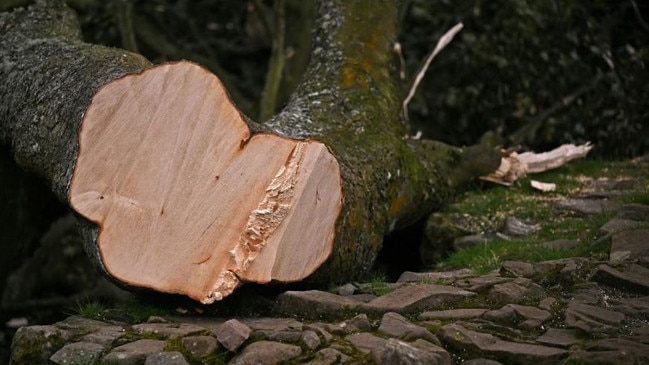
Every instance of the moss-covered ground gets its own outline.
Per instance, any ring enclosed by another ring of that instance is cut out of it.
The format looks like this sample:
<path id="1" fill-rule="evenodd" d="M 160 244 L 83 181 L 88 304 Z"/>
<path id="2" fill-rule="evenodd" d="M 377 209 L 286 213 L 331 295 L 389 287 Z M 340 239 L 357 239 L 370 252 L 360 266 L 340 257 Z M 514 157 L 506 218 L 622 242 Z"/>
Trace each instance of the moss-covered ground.
<path id="1" fill-rule="evenodd" d="M 627 187 L 608 199 L 621 203 L 649 203 L 649 172 L 641 161 L 627 161 L 619 162 L 588 160 L 577 160 L 557 169 L 523 178 L 510 187 L 488 185 L 476 186 L 459 195 L 444 213 L 460 218 L 467 227 L 475 231 L 496 231 L 501 230 L 507 217 L 514 217 L 539 226 L 539 230 L 531 235 L 521 238 L 496 240 L 454 252 L 436 265 L 436 269 L 471 268 L 479 275 L 497 268 L 506 260 L 515 260 L 534 262 L 569 257 L 607 255 L 611 242 L 598 231 L 601 226 L 614 216 L 610 213 L 586 215 L 556 208 L 556 202 L 563 199 L 578 197 L 602 190 L 602 186 L 610 186 L 620 181 L 628 182 Z M 543 247 L 541 243 L 560 239 L 576 240 L 580 243 L 572 249 L 555 249 Z M 540 192 L 530 186 L 530 180 L 557 184 L 554 192 Z"/>

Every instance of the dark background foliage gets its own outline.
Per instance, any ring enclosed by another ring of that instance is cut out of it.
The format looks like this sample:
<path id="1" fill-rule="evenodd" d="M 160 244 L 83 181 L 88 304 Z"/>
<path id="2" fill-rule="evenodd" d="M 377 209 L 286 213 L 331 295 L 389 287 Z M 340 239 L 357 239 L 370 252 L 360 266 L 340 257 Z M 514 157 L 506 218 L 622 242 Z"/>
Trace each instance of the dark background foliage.
<path id="1" fill-rule="evenodd" d="M 508 146 L 520 144 L 529 149 L 546 150 L 563 143 L 582 143 L 590 141 L 597 146 L 595 153 L 601 157 L 622 158 L 646 153 L 649 146 L 649 92 L 647 87 L 649 54 L 649 5 L 635 0 L 599 0 L 586 2 L 574 0 L 522 1 L 488 0 L 412 0 L 402 2 L 398 40 L 402 46 L 408 77 L 412 78 L 441 35 L 459 21 L 464 22 L 465 29 L 433 62 L 409 108 L 414 131 L 422 131 L 424 136 L 457 145 L 470 145 L 482 140 Z M 156 0 L 132 2 L 133 25 L 138 50 L 154 62 L 179 59 L 191 59 L 204 65 L 223 78 L 237 104 L 252 118 L 257 119 L 275 27 L 272 1 L 223 1 Z M 286 65 L 277 105 L 281 109 L 302 73 L 307 53 L 313 9 L 310 1 L 287 0 L 286 5 Z M 107 2 L 78 0 L 70 2 L 80 14 L 86 41 L 122 47 L 116 13 L 121 0 Z M 409 83 L 408 79 L 404 83 L 404 93 Z"/>

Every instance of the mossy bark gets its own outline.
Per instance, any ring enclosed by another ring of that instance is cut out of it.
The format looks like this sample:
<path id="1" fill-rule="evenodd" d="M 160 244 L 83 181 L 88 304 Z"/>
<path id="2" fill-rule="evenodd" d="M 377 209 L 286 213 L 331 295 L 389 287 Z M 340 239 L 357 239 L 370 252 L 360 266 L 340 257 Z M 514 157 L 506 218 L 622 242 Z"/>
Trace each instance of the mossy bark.
<path id="1" fill-rule="evenodd" d="M 345 203 L 337 222 L 336 245 L 331 258 L 313 277 L 319 281 L 352 280 L 367 272 L 378 256 L 384 235 L 417 219 L 442 206 L 457 187 L 475 176 L 495 170 L 500 157 L 493 151 L 479 147 L 464 149 L 429 141 L 421 141 L 408 138 L 408 128 L 400 116 L 402 91 L 398 85 L 392 54 L 397 15 L 397 0 L 361 1 L 321 0 L 319 5 L 310 63 L 304 79 L 286 108 L 266 124 L 263 129 L 294 138 L 308 138 L 325 143 L 340 162 Z M 80 41 L 80 33 L 74 14 L 59 1 L 47 0 L 27 9 L 18 9 L 0 16 L 0 143 L 11 145 L 15 160 L 24 168 L 35 171 L 47 179 L 58 198 L 67 202 L 68 188 L 78 150 L 77 134 L 83 114 L 92 96 L 99 87 L 128 73 L 137 73 L 151 65 L 143 57 L 123 50 L 86 44 Z M 92 229 L 84 229 L 89 251 L 99 259 L 97 252 L 93 251 L 94 235 Z"/>

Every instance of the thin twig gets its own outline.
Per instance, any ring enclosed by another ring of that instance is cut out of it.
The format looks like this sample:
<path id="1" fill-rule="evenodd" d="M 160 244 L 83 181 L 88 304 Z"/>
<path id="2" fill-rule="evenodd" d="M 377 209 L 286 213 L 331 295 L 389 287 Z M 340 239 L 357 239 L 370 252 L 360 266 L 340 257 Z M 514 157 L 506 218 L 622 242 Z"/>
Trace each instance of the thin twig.
<path id="1" fill-rule="evenodd" d="M 463 28 L 463 23 L 458 23 L 441 37 L 433 51 L 429 55 L 426 60 L 424 64 L 417 74 L 410 89 L 408 94 L 403 103 L 403 112 L 405 121 L 408 121 L 408 105 L 415 93 L 418 86 L 426 72 L 431 62 L 441 50 L 445 48 L 452 40 L 457 33 Z"/>

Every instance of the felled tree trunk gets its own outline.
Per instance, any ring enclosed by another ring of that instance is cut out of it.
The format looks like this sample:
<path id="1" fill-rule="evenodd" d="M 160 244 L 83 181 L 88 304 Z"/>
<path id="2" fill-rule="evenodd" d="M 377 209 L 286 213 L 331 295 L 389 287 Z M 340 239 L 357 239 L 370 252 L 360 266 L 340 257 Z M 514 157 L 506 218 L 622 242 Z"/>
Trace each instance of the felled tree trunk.
<path id="1" fill-rule="evenodd" d="M 124 285 L 186 295 L 207 304 L 227 296 L 242 282 L 296 281 L 308 278 L 321 282 L 353 280 L 368 272 L 379 253 L 384 235 L 439 208 L 460 184 L 495 170 L 501 160 L 495 151 L 478 147 L 460 149 L 435 142 L 408 138 L 408 128 L 400 119 L 401 96 L 392 65 L 397 1 L 342 1 L 324 0 L 320 1 L 311 62 L 303 81 L 284 110 L 263 126 L 250 122 L 236 110 L 218 79 L 197 65 L 184 62 L 153 67 L 141 56 L 121 50 L 81 43 L 74 14 L 56 1 L 0 16 L 0 143 L 10 144 L 18 164 L 45 177 L 61 200 L 68 203 L 80 214 L 87 250 L 106 274 Z"/>

